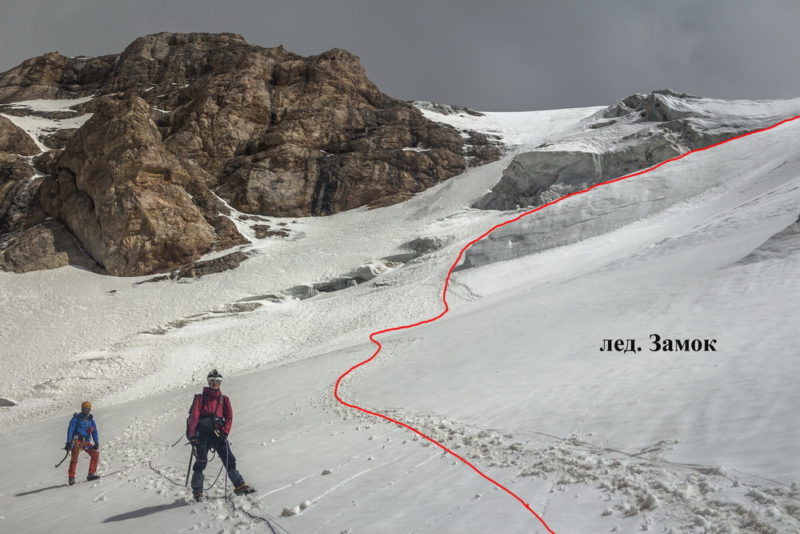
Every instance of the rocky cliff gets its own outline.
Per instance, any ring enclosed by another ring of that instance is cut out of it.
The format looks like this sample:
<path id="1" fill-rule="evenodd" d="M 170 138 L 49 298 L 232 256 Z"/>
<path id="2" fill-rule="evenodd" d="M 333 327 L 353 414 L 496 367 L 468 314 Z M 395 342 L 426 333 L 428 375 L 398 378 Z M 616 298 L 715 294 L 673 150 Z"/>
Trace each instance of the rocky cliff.
<path id="1" fill-rule="evenodd" d="M 464 140 L 454 128 L 427 120 L 413 105 L 384 95 L 367 77 L 357 57 L 337 49 L 306 58 L 282 49 L 253 46 L 234 34 L 159 34 L 138 38 L 119 55 L 69 58 L 53 52 L 27 61 L 0 75 L 0 232 L 17 234 L 0 236 L 0 247 L 23 246 L 22 232 L 38 224 L 61 225 L 75 237 L 95 267 L 115 275 L 138 275 L 169 270 L 198 260 L 203 254 L 245 242 L 228 217 L 227 204 L 242 212 L 276 216 L 326 215 L 365 205 L 376 207 L 397 203 L 464 170 Z M 55 128 L 28 128 L 40 144 L 54 150 L 33 158 L 41 149 L 18 125 L 20 117 L 51 121 Z M 42 111 L 38 99 L 75 99 L 76 105 L 58 112 Z M 20 271 L 40 267 L 4 263 L 0 254 L 0 268 Z M 489 151 L 471 164 L 494 160 L 499 153 Z M 55 265 L 51 258 L 41 261 L 42 268 Z"/>

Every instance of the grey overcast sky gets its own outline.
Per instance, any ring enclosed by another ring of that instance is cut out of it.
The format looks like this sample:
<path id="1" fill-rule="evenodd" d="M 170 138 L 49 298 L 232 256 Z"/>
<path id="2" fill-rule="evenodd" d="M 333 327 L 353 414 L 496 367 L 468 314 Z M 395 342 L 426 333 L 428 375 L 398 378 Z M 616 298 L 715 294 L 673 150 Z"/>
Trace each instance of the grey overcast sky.
<path id="1" fill-rule="evenodd" d="M 253 44 L 270 47 L 281 44 L 299 54 L 312 55 L 334 47 L 347 49 L 360 57 L 369 77 L 386 93 L 405 100 L 423 99 L 493 111 L 549 109 L 609 104 L 632 93 L 667 88 L 709 97 L 763 99 L 800 97 L 800 0 L 363 0 L 0 0 L 0 71 L 4 71 L 31 57 L 56 50 L 66 55 L 98 55 L 121 52 L 135 37 L 155 32 L 236 32 Z"/>

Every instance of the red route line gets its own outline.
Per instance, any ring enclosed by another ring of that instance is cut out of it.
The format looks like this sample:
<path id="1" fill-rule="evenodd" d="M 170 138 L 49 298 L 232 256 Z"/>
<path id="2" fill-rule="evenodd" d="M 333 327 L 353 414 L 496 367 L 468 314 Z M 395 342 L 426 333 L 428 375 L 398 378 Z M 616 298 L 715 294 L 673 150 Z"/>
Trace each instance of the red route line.
<path id="1" fill-rule="evenodd" d="M 500 228 L 513 223 L 536 212 L 574 196 L 586 193 L 596 188 L 645 174 L 669 163 L 679 160 L 692 154 L 713 148 L 735 140 L 776 128 L 788 122 L 800 119 L 800 115 L 780 121 L 772 126 L 752 131 L 702 148 L 692 150 L 683 154 L 664 161 L 646 169 L 642 170 L 607 181 L 595 184 L 583 190 L 571 193 L 523 213 L 511 219 L 496 225 L 468 243 L 463 247 L 449 269 L 444 282 L 442 294 L 442 301 L 444 305 L 444 310 L 434 317 L 412 324 L 389 328 L 371 333 L 369 339 L 378 347 L 371 357 L 353 366 L 340 376 L 336 382 L 334 389 L 334 397 L 345 406 L 396 424 L 409 430 L 461 461 L 482 477 L 515 499 L 539 521 L 550 534 L 556 534 L 536 511 L 518 495 L 497 481 L 489 477 L 466 459 L 444 445 L 409 425 L 386 415 L 366 409 L 360 406 L 348 403 L 339 396 L 339 388 L 343 379 L 356 369 L 375 359 L 382 349 L 382 345 L 374 336 L 390 332 L 408 329 L 436 321 L 448 313 L 450 309 L 447 300 L 447 292 L 453 272 L 461 260 L 465 252 L 475 244 Z"/>

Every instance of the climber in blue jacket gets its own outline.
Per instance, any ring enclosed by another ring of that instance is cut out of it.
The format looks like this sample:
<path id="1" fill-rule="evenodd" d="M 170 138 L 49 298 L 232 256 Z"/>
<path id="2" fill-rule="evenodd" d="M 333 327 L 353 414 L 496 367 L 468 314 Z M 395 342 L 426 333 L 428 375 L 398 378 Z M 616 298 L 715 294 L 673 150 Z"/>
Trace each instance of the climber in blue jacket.
<path id="1" fill-rule="evenodd" d="M 99 440 L 97 426 L 90 411 L 93 405 L 88 401 L 81 403 L 81 412 L 74 413 L 67 430 L 67 440 L 64 450 L 72 451 L 68 474 L 68 481 L 69 485 L 75 484 L 76 470 L 80 451 L 84 450 L 90 457 L 90 462 L 87 480 L 95 480 L 101 478 L 96 473 L 99 460 Z"/>

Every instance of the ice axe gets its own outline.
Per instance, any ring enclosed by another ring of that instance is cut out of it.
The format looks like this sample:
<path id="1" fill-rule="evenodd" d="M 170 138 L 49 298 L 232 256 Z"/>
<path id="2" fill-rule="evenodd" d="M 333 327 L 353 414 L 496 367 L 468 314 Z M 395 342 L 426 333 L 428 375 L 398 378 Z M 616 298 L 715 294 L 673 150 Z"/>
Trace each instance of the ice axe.
<path id="1" fill-rule="evenodd" d="M 67 450 L 62 460 L 55 465 L 55 468 L 58 468 L 66 459 L 69 455 L 70 454 L 70 450 Z"/>
<path id="2" fill-rule="evenodd" d="M 189 477 L 191 470 L 192 462 L 192 458 L 195 454 L 195 449 L 194 444 L 190 442 L 191 447 L 190 452 L 189 465 L 187 469 L 186 481 L 185 482 L 185 487 L 188 487 L 189 481 Z"/>

